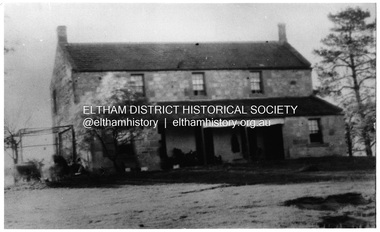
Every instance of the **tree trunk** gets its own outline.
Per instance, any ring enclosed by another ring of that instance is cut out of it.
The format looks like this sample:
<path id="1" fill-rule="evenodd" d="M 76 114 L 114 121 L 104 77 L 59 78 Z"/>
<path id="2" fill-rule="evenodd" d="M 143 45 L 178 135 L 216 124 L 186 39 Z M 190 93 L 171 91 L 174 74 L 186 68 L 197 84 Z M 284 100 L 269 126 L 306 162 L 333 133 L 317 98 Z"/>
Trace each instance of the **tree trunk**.
<path id="1" fill-rule="evenodd" d="M 357 75 L 354 58 L 352 54 L 350 54 L 350 58 L 351 64 L 350 69 L 351 67 L 353 81 L 354 87 L 353 87 L 355 94 L 356 99 L 358 106 L 359 115 L 362 122 L 366 121 L 365 120 L 364 108 L 362 100 L 360 94 L 360 87 L 357 79 Z M 371 143 L 370 138 L 368 131 L 367 125 L 365 125 L 362 129 L 361 134 L 364 141 L 365 148 L 366 154 L 367 156 L 372 157 Z"/>
<path id="2" fill-rule="evenodd" d="M 371 157 L 373 156 L 371 146 L 371 142 L 369 134 L 367 130 L 368 129 L 368 125 L 367 127 L 366 125 L 362 132 L 363 140 L 364 138 L 365 149 L 367 156 Z"/>
<path id="3" fill-rule="evenodd" d="M 13 159 L 14 165 L 18 164 L 18 152 L 17 145 L 13 144 L 12 145 L 12 151 L 14 155 L 13 154 Z"/>
<path id="4" fill-rule="evenodd" d="M 353 151 L 352 142 L 351 135 L 351 131 L 349 123 L 346 122 L 345 124 L 346 134 L 346 141 L 348 148 L 348 153 L 349 157 L 353 157 Z"/>
<path id="5" fill-rule="evenodd" d="M 119 158 L 120 153 L 119 144 L 117 139 L 118 135 L 118 132 L 114 130 L 113 133 L 113 138 L 114 152 L 113 161 L 114 167 L 116 171 L 116 173 L 121 175 L 125 173 L 125 169 L 123 161 L 122 162 Z"/>
<path id="6" fill-rule="evenodd" d="M 18 154 L 17 145 L 13 144 L 12 143 L 13 161 L 14 165 L 13 166 L 13 179 L 15 184 L 19 183 L 18 182 L 18 172 L 16 166 L 18 163 Z"/>

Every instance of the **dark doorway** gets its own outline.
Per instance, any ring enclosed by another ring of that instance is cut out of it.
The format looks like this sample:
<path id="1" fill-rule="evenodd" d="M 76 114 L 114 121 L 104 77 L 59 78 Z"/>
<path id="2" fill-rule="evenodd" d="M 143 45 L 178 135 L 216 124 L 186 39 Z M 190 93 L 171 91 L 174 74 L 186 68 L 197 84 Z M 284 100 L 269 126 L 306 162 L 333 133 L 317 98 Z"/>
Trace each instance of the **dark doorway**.
<path id="1" fill-rule="evenodd" d="M 260 160 L 279 160 L 284 159 L 283 141 L 282 128 L 282 124 L 277 124 L 279 125 L 265 126 L 266 127 L 247 128 L 247 133 L 249 144 L 249 148 L 251 160 L 255 161 Z"/>
<path id="2" fill-rule="evenodd" d="M 208 128 L 196 127 L 195 129 L 197 157 L 200 162 L 202 165 L 213 164 L 215 160 L 214 142 L 213 137 L 213 133 L 212 128 Z"/>
<path id="3" fill-rule="evenodd" d="M 195 136 L 196 142 L 196 151 L 198 162 L 202 165 L 206 164 L 204 163 L 206 162 L 204 153 L 205 153 L 204 147 L 204 143 L 203 138 L 204 137 L 202 127 L 194 127 Z"/>
<path id="4" fill-rule="evenodd" d="M 282 125 L 278 124 L 279 125 L 268 126 L 270 127 L 263 127 L 265 128 L 264 132 L 264 136 L 265 152 L 266 159 L 271 160 L 279 160 L 284 159 L 283 139 L 282 130 Z"/>
<path id="5" fill-rule="evenodd" d="M 205 146 L 206 158 L 206 163 L 208 164 L 212 164 L 214 159 L 215 154 L 214 153 L 214 146 L 213 133 L 212 128 L 205 128 L 204 131 Z"/>
<path id="6" fill-rule="evenodd" d="M 131 141 L 131 143 L 122 144 L 118 145 L 117 150 L 118 154 L 117 159 L 116 159 L 119 164 L 121 167 L 126 168 L 126 167 L 131 168 L 137 167 L 137 160 L 136 158 L 134 145 Z"/>

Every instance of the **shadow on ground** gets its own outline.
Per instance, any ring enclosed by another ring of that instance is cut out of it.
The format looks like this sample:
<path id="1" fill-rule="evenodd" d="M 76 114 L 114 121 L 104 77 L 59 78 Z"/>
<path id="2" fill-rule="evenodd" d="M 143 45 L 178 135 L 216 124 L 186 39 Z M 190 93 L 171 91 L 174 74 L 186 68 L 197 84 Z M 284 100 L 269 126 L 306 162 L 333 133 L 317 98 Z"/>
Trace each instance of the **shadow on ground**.
<path id="1" fill-rule="evenodd" d="M 360 205 L 364 205 L 368 204 L 372 201 L 364 198 L 360 193 L 346 193 L 344 194 L 330 195 L 325 198 L 321 197 L 304 197 L 286 201 L 284 203 L 285 206 L 290 206 L 294 205 L 301 209 L 318 210 L 327 210 L 336 211 L 348 205 L 353 205 L 355 206 Z"/>
<path id="2" fill-rule="evenodd" d="M 375 178 L 375 158 L 367 157 L 324 157 L 320 158 L 307 158 L 294 160 L 268 161 L 258 163 L 244 164 L 231 164 L 211 166 L 189 167 L 166 171 L 140 172 L 131 172 L 116 176 L 76 176 L 67 178 L 59 182 L 47 183 L 48 187 L 84 188 L 109 187 L 117 187 L 121 185 L 148 185 L 164 183 L 194 183 L 217 184 L 223 184 L 232 186 L 262 184 L 280 184 L 301 183 L 325 181 L 366 180 Z"/>
<path id="3" fill-rule="evenodd" d="M 307 210 L 334 211 L 333 215 L 328 215 L 321 218 L 322 221 L 318 223 L 318 226 L 322 228 L 365 228 L 374 227 L 375 207 L 375 199 L 367 199 L 363 197 L 361 193 L 355 193 L 350 193 L 331 195 L 324 197 L 303 197 L 291 200 L 284 201 L 284 206 L 295 206 L 301 209 Z M 343 213 L 338 211 L 349 206 L 356 208 L 349 208 Z"/>
<path id="4" fill-rule="evenodd" d="M 322 217 L 322 222 L 318 223 L 319 228 L 373 228 L 374 226 L 369 222 L 365 220 L 356 218 L 346 215 L 342 215 L 340 216 L 328 216 Z"/>

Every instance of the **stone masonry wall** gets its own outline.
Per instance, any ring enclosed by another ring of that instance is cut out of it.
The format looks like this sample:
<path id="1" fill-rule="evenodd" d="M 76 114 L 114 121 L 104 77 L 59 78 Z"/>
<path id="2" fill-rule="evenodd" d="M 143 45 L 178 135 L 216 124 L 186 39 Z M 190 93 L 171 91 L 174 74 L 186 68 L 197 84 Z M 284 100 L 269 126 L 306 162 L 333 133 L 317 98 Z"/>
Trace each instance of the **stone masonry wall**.
<path id="1" fill-rule="evenodd" d="M 72 109 L 88 91 L 95 91 L 100 84 L 102 80 L 106 75 L 118 78 L 130 78 L 131 74 L 144 74 L 144 92 L 149 101 L 155 102 L 164 101 L 179 101 L 207 99 L 237 99 L 261 97 L 275 97 L 308 96 L 312 93 L 311 74 L 311 70 L 262 70 L 262 79 L 263 93 L 259 94 L 252 94 L 250 89 L 249 74 L 250 70 L 218 70 L 200 71 L 196 70 L 192 71 L 161 71 L 139 72 L 72 72 L 72 67 L 65 57 L 64 51 L 58 46 L 55 65 L 51 87 L 51 92 L 56 91 L 57 104 L 58 108 L 57 113 L 53 113 L 53 118 L 54 126 L 62 125 L 73 124 Z M 139 162 L 142 167 L 147 166 L 150 170 L 159 169 L 160 160 L 158 152 L 160 136 L 156 130 L 149 128 L 145 132 L 142 138 L 136 141 L 136 150 Z M 205 77 L 206 96 L 194 96 L 192 86 L 192 72 L 203 72 Z M 82 156 L 87 156 L 89 161 L 100 160 L 101 152 L 94 152 L 90 155 L 84 151 L 78 151 Z M 285 140 L 289 139 L 284 136 Z M 286 144 L 290 144 L 289 140 Z M 94 164 L 96 167 L 100 165 Z"/>
<path id="2" fill-rule="evenodd" d="M 52 118 L 53 126 L 59 126 L 74 125 L 74 131 L 79 131 L 75 126 L 73 111 L 74 105 L 74 91 L 73 86 L 72 71 L 72 67 L 70 63 L 67 59 L 65 53 L 59 45 L 56 51 L 55 63 L 53 71 L 52 80 L 50 85 Z M 76 146 L 77 157 L 81 157 L 84 162 L 90 165 L 89 168 L 91 168 L 92 160 L 92 155 L 89 150 L 84 149 L 80 146 L 80 141 L 77 140 L 77 148 Z M 57 93 L 55 101 L 56 105 L 56 113 L 54 107 L 54 99 L 53 92 Z M 62 154 L 67 158 L 72 156 L 72 155 L 70 150 L 67 154 Z M 70 141 L 60 141 L 66 144 L 66 142 L 71 143 L 71 137 L 69 137 Z"/>
<path id="3" fill-rule="evenodd" d="M 194 71 L 168 71 L 146 72 L 85 72 L 73 74 L 76 102 L 87 91 L 94 91 L 105 75 L 112 75 L 116 78 L 130 78 L 130 74 L 144 74 L 144 80 L 145 94 L 151 102 L 170 101 L 178 101 L 202 99 L 237 99 L 257 97 L 279 97 L 302 96 L 308 96 L 312 94 L 311 70 L 262 70 L 263 94 L 252 94 L 250 89 L 249 76 L 249 70 L 214 70 L 212 71 L 202 71 L 205 76 L 206 96 L 194 96 L 192 86 L 191 76 Z"/>
<path id="4" fill-rule="evenodd" d="M 143 132 L 141 134 L 138 139 L 137 137 L 135 140 L 135 146 L 137 157 L 138 162 L 141 168 L 142 167 L 148 167 L 148 170 L 157 170 L 161 169 L 160 164 L 160 156 L 159 152 L 161 136 L 157 131 L 157 129 L 151 128 L 144 128 Z"/>
<path id="5" fill-rule="evenodd" d="M 87 92 L 96 90 L 105 76 L 113 76 L 116 78 L 124 78 L 129 79 L 132 74 L 144 74 L 144 90 L 145 94 L 150 101 L 178 101 L 208 99 L 235 99 L 263 97 L 309 96 L 312 92 L 311 75 L 310 70 L 262 70 L 263 94 L 252 94 L 250 89 L 249 76 L 250 70 L 215 70 L 213 71 L 202 71 L 205 76 L 206 96 L 194 96 L 192 86 L 192 71 L 168 71 L 146 72 L 76 72 L 72 73 L 71 78 L 66 77 L 60 81 L 65 93 L 62 97 L 64 99 L 70 96 L 70 101 L 77 103 L 81 101 L 81 97 Z M 146 166 L 150 169 L 159 169 L 158 142 L 160 135 L 150 129 L 144 137 L 140 140 L 136 141 L 136 152 L 141 166 Z M 101 152 L 93 152 L 92 156 L 102 156 Z M 92 161 L 101 160 L 100 157 L 92 157 Z M 72 96 L 68 91 L 74 91 Z M 66 102 L 62 105 L 70 103 Z M 66 110 L 62 108 L 62 111 Z"/>
<path id="6" fill-rule="evenodd" d="M 53 75 L 50 87 L 51 99 L 51 106 L 52 118 L 53 126 L 65 126 L 74 124 L 72 120 L 72 116 L 71 109 L 73 105 L 74 101 L 73 94 L 73 85 L 71 77 L 72 73 L 72 67 L 65 57 L 64 52 L 59 45 L 57 48 L 56 55 L 55 63 L 53 71 Z M 59 139 L 57 134 L 54 135 L 54 140 L 61 144 L 60 154 L 67 159 L 72 159 L 73 152 L 72 151 L 72 139 L 71 132 L 67 132 Z M 55 100 L 54 97 L 54 91 L 55 93 Z M 78 153 L 79 149 L 76 149 Z"/>
<path id="7" fill-rule="evenodd" d="M 293 96 L 307 96 L 311 95 L 313 91 L 312 87 L 311 70 L 272 70 L 263 72 L 264 86 L 264 90 L 266 97 L 279 97 L 288 96 L 286 97 Z"/>
<path id="8" fill-rule="evenodd" d="M 70 108 L 74 101 L 73 95 L 73 86 L 71 77 L 72 73 L 71 71 L 72 67 L 65 57 L 64 53 L 60 46 L 58 46 L 57 49 L 52 81 L 50 86 L 52 103 L 51 106 L 53 118 L 53 126 L 61 126 L 71 124 L 73 123 L 70 120 Z M 54 102 L 53 91 L 57 92 L 56 93 L 56 104 L 57 110 L 58 111 L 54 112 Z"/>
<path id="9" fill-rule="evenodd" d="M 74 93 L 75 88 L 74 79 L 75 73 L 73 73 L 71 64 L 68 60 L 64 50 L 58 45 L 56 53 L 55 62 L 52 79 L 50 87 L 51 95 L 51 106 L 53 121 L 53 126 L 59 126 L 74 125 L 74 131 L 79 131 L 78 125 L 75 122 L 75 115 L 74 115 L 76 108 Z M 113 166 L 108 162 L 104 162 L 102 152 L 92 151 L 88 149 L 81 146 L 82 144 L 77 133 L 77 150 L 77 157 L 81 157 L 84 162 L 88 165 L 87 167 L 92 171 L 94 167 L 101 166 Z M 54 90 L 56 94 L 56 103 L 57 109 L 55 113 L 54 109 L 54 98 L 53 94 Z"/>
<path id="10" fill-rule="evenodd" d="M 346 145 L 344 139 L 344 125 L 343 116 L 338 115 L 336 116 L 305 117 L 293 117 L 285 118 L 285 123 L 283 127 L 283 136 L 284 144 L 285 158 L 317 157 L 324 156 L 343 156 L 347 154 Z M 319 118 L 322 132 L 323 142 L 322 144 L 311 144 L 309 138 L 308 119 L 314 119 Z"/>
<path id="11" fill-rule="evenodd" d="M 250 71 L 240 70 L 215 70 L 213 71 L 207 71 L 203 72 L 205 76 L 206 96 L 194 96 L 192 86 L 191 79 L 192 71 L 163 72 L 145 73 L 146 86 L 147 90 L 147 97 L 152 101 L 177 101 L 197 99 L 237 99 L 257 97 L 278 97 L 301 96 L 308 96 L 312 94 L 311 71 L 309 70 L 262 70 L 263 94 L 252 94 L 250 89 L 249 76 Z"/>

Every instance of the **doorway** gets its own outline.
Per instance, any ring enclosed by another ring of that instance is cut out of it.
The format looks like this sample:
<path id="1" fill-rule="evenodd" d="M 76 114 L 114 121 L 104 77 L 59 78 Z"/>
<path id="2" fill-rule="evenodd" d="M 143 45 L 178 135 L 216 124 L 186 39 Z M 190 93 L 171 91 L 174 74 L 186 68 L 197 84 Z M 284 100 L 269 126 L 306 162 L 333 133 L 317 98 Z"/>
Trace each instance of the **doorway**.
<path id="1" fill-rule="evenodd" d="M 265 127 L 247 128 L 247 133 L 249 144 L 249 148 L 251 159 L 252 161 L 265 160 L 280 160 L 284 159 L 283 136 L 282 131 L 282 127 L 281 123 L 276 125 L 268 126 Z"/>

